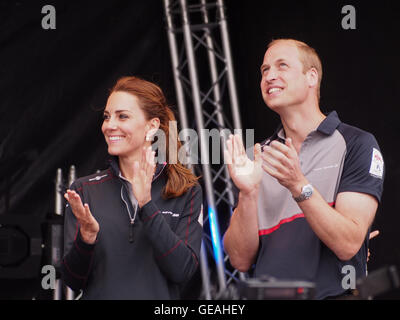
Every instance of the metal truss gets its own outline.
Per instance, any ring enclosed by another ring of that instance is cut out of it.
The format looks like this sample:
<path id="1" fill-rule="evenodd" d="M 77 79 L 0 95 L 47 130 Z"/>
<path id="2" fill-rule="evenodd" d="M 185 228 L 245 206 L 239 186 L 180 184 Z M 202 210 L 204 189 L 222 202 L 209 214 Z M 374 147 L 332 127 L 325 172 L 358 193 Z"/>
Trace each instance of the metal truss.
<path id="1" fill-rule="evenodd" d="M 49 263 L 58 269 L 58 275 L 55 282 L 55 287 L 53 290 L 53 300 L 75 300 L 75 295 L 74 291 L 64 284 L 63 284 L 59 274 L 60 274 L 59 269 L 61 266 L 64 244 L 63 246 L 64 232 L 63 223 L 51 223 L 49 227 L 50 239 L 48 245 L 51 249 L 50 259 Z M 64 179 L 62 169 L 58 167 L 55 182 L 54 217 L 60 217 L 64 216 L 65 210 L 64 199 L 63 195 L 66 189 L 70 187 L 72 183 L 76 180 L 76 169 L 74 165 L 72 165 L 69 170 L 67 182 Z"/>
<path id="2" fill-rule="evenodd" d="M 200 261 L 204 298 L 209 299 L 217 297 L 224 293 L 230 283 L 238 277 L 243 278 L 243 274 L 226 267 L 228 257 L 224 255 L 220 230 L 220 221 L 229 221 L 234 199 L 233 187 L 226 167 L 223 160 L 223 143 L 229 133 L 242 128 L 232 62 L 228 30 L 223 0 L 212 1 L 200 0 L 189 1 L 185 0 L 164 0 L 164 6 L 175 86 L 181 129 L 196 127 L 201 156 L 200 166 L 192 167 L 193 171 L 200 168 L 203 179 L 208 209 L 205 214 L 204 223 L 205 228 L 209 223 L 210 233 L 204 232 Z M 215 148 L 210 152 L 209 142 L 210 132 L 216 129 L 220 133 L 219 148 L 220 156 L 215 157 Z M 216 270 L 217 286 L 212 279 L 212 270 Z M 194 119 L 195 124 L 189 123 L 188 119 Z"/>

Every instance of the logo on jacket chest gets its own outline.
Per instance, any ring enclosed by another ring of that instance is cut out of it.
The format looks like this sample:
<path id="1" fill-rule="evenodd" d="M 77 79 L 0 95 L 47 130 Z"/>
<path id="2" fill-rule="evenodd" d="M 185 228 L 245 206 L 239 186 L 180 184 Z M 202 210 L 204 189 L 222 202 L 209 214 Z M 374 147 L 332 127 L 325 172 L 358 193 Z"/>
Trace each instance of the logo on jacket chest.
<path id="1" fill-rule="evenodd" d="M 102 179 L 103 178 L 107 177 L 108 176 L 106 173 L 105 175 L 99 176 L 97 176 L 93 178 L 89 179 L 89 181 L 98 181 Z"/>
<path id="2" fill-rule="evenodd" d="M 171 216 L 172 217 L 176 217 L 176 218 L 180 216 L 180 215 L 179 213 L 175 213 L 171 211 L 161 211 L 162 214 Z"/>

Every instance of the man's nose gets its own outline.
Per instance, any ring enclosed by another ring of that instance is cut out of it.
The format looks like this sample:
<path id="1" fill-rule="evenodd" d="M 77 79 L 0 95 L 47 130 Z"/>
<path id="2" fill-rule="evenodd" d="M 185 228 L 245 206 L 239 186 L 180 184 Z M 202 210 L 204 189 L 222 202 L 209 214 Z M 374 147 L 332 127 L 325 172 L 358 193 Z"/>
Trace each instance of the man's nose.
<path id="1" fill-rule="evenodd" d="M 270 68 L 267 72 L 266 77 L 265 75 L 265 80 L 268 82 L 270 82 L 277 79 L 277 74 L 276 69 L 272 68 Z"/>

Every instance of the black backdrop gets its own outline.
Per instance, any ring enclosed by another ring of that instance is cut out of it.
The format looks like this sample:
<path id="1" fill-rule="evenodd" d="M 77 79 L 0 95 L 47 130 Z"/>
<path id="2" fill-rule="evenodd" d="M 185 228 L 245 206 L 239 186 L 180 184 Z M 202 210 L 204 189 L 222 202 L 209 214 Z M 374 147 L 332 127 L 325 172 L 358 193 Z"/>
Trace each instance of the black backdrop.
<path id="1" fill-rule="evenodd" d="M 100 129 L 101 115 L 100 109 L 104 106 L 108 90 L 118 77 L 125 75 L 139 75 L 160 84 L 172 104 L 176 103 L 164 17 L 162 0 L 132 1 L 0 1 L 0 221 L 3 214 L 17 216 L 22 220 L 35 218 L 39 222 L 54 208 L 54 180 L 57 167 L 67 171 L 71 163 L 77 167 L 79 177 L 105 167 L 106 149 Z M 279 120 L 263 103 L 259 89 L 259 69 L 267 44 L 272 38 L 285 37 L 297 38 L 316 48 L 322 59 L 324 72 L 321 90 L 321 106 L 324 111 L 337 110 L 342 120 L 373 133 L 379 142 L 386 163 L 386 177 L 383 197 L 373 226 L 382 232 L 371 244 L 372 256 L 369 266 L 370 272 L 391 263 L 400 267 L 399 206 L 396 198 L 399 189 L 400 167 L 396 165 L 399 159 L 397 122 L 400 81 L 398 76 L 400 69 L 398 36 L 400 16 L 400 6 L 394 1 L 380 1 L 379 5 L 364 1 L 238 1 L 226 0 L 226 6 L 242 120 L 245 128 L 254 128 L 257 142 L 273 131 Z M 33 298 L 40 285 L 40 269 L 37 278 L 31 281 L 0 280 L 0 298 Z M 352 4 L 356 10 L 356 30 L 344 30 L 341 25 L 342 16 L 341 9 L 345 4 Z M 56 30 L 42 30 L 42 6 L 52 4 L 56 10 Z M 383 296 L 387 298 L 400 298 L 398 292 Z"/>

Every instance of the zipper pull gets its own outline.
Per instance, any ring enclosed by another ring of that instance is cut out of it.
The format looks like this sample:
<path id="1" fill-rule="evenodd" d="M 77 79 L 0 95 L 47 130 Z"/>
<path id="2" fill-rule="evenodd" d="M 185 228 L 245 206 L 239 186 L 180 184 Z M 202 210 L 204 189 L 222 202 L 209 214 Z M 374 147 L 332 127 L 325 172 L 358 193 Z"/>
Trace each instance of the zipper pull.
<path id="1" fill-rule="evenodd" d="M 134 242 L 134 220 L 131 220 L 129 228 L 129 242 L 132 243 Z"/>

